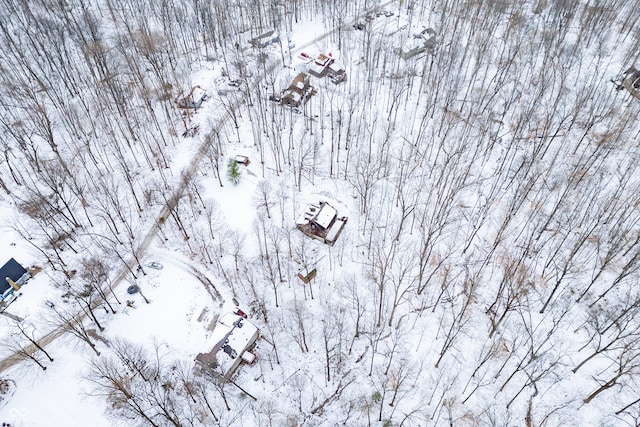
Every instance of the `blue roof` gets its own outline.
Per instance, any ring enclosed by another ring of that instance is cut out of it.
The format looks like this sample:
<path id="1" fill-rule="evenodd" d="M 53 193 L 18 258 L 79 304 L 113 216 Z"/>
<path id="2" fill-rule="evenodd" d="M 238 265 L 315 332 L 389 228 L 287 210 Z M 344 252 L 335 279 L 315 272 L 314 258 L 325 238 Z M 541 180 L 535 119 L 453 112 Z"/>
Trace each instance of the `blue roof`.
<path id="1" fill-rule="evenodd" d="M 4 293 L 7 289 L 11 287 L 6 279 L 8 277 L 14 281 L 18 281 L 27 271 L 24 267 L 17 262 L 14 258 L 11 258 L 5 265 L 0 268 L 0 295 Z"/>

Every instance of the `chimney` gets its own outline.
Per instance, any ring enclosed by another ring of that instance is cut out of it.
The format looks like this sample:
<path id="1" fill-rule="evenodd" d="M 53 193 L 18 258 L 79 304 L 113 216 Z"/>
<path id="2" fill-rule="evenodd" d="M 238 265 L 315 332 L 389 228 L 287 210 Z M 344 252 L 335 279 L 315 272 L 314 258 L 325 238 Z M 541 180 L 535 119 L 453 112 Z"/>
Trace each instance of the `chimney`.
<path id="1" fill-rule="evenodd" d="M 20 286 L 13 281 L 10 277 L 5 277 L 6 280 L 16 292 L 20 290 Z"/>

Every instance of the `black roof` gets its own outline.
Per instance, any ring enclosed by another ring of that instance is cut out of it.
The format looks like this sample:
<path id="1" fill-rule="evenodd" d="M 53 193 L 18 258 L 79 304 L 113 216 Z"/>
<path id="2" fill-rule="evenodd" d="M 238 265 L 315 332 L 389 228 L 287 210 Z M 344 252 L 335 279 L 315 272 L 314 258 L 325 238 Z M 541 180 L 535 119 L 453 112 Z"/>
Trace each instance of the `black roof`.
<path id="1" fill-rule="evenodd" d="M 8 277 L 15 281 L 19 279 L 28 271 L 23 267 L 12 257 L 5 265 L 0 268 L 0 294 L 4 293 L 10 286 L 6 279 Z"/>

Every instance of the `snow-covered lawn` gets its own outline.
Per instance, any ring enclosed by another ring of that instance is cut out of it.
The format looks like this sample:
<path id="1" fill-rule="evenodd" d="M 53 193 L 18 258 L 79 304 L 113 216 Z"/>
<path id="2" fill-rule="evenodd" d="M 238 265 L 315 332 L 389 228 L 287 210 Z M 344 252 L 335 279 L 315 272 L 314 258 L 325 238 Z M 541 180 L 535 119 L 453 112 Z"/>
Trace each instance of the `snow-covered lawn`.
<path id="1" fill-rule="evenodd" d="M 198 352 L 207 351 L 207 338 L 211 333 L 210 327 L 222 310 L 224 301 L 214 300 L 197 276 L 203 277 L 204 273 L 194 270 L 185 258 L 158 249 L 149 253 L 148 262 L 157 261 L 163 265 L 162 270 L 147 269 L 147 276 L 143 276 L 136 282 L 149 303 L 138 293 L 131 295 L 127 293 L 127 286 L 122 286 L 115 291 L 120 305 L 113 296 L 110 301 L 117 310 L 117 314 L 108 314 L 102 309 L 100 319 L 105 325 L 105 333 L 98 333 L 96 325 L 89 326 L 106 341 L 97 341 L 97 348 L 102 354 L 109 353 L 105 343 L 115 339 L 123 339 L 151 348 L 157 345 L 175 360 L 191 363 Z M 106 417 L 105 412 L 105 402 L 90 396 L 91 392 L 82 376 L 86 373 L 88 360 L 97 356 L 83 343 L 66 334 L 47 347 L 47 351 L 54 359 L 53 363 L 46 362 L 47 370 L 43 371 L 33 364 L 26 362 L 5 372 L 3 376 L 13 379 L 17 386 L 15 394 L 0 411 L 0 421 L 9 422 L 16 427 L 65 426 L 119 426 L 128 424 Z M 40 291 L 30 282 L 16 304 L 27 301 L 29 294 Z M 127 301 L 133 302 L 133 306 L 127 306 Z"/>

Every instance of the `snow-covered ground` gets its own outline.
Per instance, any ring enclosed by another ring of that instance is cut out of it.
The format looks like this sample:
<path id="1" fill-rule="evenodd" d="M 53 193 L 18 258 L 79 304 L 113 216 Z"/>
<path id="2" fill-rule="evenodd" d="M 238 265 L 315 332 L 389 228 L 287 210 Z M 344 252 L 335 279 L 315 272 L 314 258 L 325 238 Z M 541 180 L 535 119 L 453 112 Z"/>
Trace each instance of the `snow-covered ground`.
<path id="1" fill-rule="evenodd" d="M 111 40 L 82 29 L 63 39 L 77 55 L 79 76 L 58 75 L 52 66 L 41 77 L 50 87 L 32 95 L 52 117 L 2 110 L 3 135 L 10 141 L 3 165 L 19 154 L 27 171 L 10 183 L 15 194 L 1 194 L 0 263 L 12 256 L 24 265 L 43 268 L 6 310 L 40 337 L 53 327 L 47 320 L 60 309 L 87 310 L 64 296 L 72 286 L 78 296 L 91 279 L 82 269 L 90 260 L 101 260 L 109 273 L 97 282 L 116 286 L 106 297 L 116 313 L 100 302 L 84 320 L 100 356 L 85 343 L 66 333 L 45 348 L 54 361 L 36 353 L 46 372 L 27 359 L 1 373 L 18 387 L 0 410 L 0 420 L 16 427 L 52 425 L 134 426 L 146 423 L 86 378 L 94 365 L 113 359 L 115 344 L 125 340 L 158 357 L 166 368 L 191 367 L 196 354 L 210 350 L 211 327 L 219 315 L 240 307 L 261 332 L 254 365 L 242 366 L 230 385 L 210 381 L 204 404 L 191 390 L 196 381 L 161 383 L 185 411 L 197 402 L 191 424 L 235 426 L 436 425 L 621 425 L 637 423 L 638 325 L 638 236 L 637 104 L 626 91 L 616 92 L 609 81 L 631 64 L 634 50 L 628 18 L 637 10 L 614 0 L 606 7 L 541 2 L 513 5 L 503 2 L 391 2 L 366 14 L 367 1 L 273 4 L 271 9 L 215 9 L 181 10 L 169 19 L 149 4 L 95 9 L 103 31 L 119 34 Z M 337 85 L 326 78 L 310 78 L 314 93 L 306 105 L 291 110 L 268 100 L 308 66 L 309 58 L 328 53 L 346 67 L 347 81 Z M 334 247 L 307 238 L 293 226 L 306 204 L 327 201 L 349 220 Z M 434 29 L 437 46 L 406 60 L 393 53 L 426 28 Z M 197 111 L 177 110 L 172 100 L 198 84 L 210 96 Z M 283 43 L 259 51 L 248 47 L 248 40 L 275 20 Z M 0 316 L 2 356 L 9 356 L 8 340 L 20 341 L 12 318 Z M 227 178 L 227 164 L 238 155 L 249 157 L 236 185 Z M 17 218 L 35 238 L 24 240 L 11 229 Z M 64 96 L 69 77 L 88 94 Z M 207 25 L 224 19 L 225 43 Z M 49 16 L 63 22 L 76 5 Z M 177 19 L 198 12 L 196 27 Z M 308 284 L 298 279 L 315 269 L 318 275 Z M 47 139 L 45 123 L 54 123 L 53 141 Z M 171 63 L 170 48 L 184 54 Z M 137 53 L 136 60 L 126 62 L 128 49 Z M 121 25 L 136 21 L 133 34 Z M 122 88 L 135 92 L 123 100 Z M 142 292 L 126 293 L 133 284 Z"/>
<path id="2" fill-rule="evenodd" d="M 136 282 L 148 302 L 138 293 L 133 295 L 127 294 L 127 286 L 120 287 L 111 301 L 118 313 L 111 315 L 101 311 L 101 319 L 106 323 L 106 331 L 101 336 L 104 341 L 97 342 L 97 348 L 102 353 L 108 352 L 108 341 L 120 338 L 151 348 L 156 344 L 173 358 L 190 364 L 199 352 L 206 351 L 207 338 L 211 333 L 210 325 L 222 311 L 234 309 L 232 303 L 213 299 L 198 276 L 205 277 L 188 260 L 176 254 L 154 249 L 148 255 L 148 262 L 158 262 L 164 267 L 160 270 L 149 269 L 147 276 L 142 277 Z M 72 337 L 65 335 L 47 347 L 48 353 L 54 358 L 54 362 L 46 363 L 46 371 L 26 362 L 5 372 L 5 375 L 15 380 L 17 387 L 15 395 L 0 411 L 0 419 L 17 427 L 52 425 L 81 425 L 104 426 L 127 425 L 105 415 L 104 402 L 91 397 L 92 390 L 82 378 L 86 373 L 88 360 L 97 357 L 86 345 Z M 30 282 L 24 293 L 35 293 L 39 289 L 32 289 Z"/>

